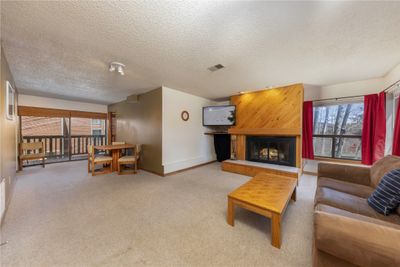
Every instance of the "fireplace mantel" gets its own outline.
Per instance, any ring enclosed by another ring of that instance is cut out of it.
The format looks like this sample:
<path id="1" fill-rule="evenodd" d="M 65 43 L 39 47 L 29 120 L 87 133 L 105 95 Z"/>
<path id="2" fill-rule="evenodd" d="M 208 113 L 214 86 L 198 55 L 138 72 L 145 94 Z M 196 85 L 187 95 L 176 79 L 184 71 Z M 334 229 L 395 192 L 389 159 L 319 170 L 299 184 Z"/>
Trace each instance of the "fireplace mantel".
<path id="1" fill-rule="evenodd" d="M 230 128 L 228 131 L 229 134 L 242 135 L 254 135 L 273 136 L 300 136 L 301 134 L 301 129 L 299 128 Z"/>

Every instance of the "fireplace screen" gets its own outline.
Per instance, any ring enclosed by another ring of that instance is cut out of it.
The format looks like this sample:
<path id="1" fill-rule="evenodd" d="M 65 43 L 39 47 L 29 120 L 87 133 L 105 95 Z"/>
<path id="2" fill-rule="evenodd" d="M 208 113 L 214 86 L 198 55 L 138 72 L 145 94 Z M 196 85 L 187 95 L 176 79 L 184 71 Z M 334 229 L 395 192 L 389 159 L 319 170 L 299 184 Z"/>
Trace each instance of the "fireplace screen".
<path id="1" fill-rule="evenodd" d="M 296 141 L 295 137 L 276 137 L 254 136 L 248 136 L 246 139 L 246 160 L 258 162 L 272 163 L 275 164 L 291 166 L 295 166 L 296 148 Z"/>

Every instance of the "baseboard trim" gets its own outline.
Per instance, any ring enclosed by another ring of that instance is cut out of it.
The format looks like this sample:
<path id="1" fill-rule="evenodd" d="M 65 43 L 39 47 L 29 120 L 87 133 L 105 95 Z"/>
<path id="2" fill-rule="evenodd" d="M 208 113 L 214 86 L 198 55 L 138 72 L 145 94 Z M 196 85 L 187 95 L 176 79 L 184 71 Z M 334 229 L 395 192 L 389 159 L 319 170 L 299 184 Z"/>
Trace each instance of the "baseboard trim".
<path id="1" fill-rule="evenodd" d="M 159 176 L 163 177 L 166 176 L 162 173 L 160 173 L 153 171 L 142 168 L 141 169 L 140 165 L 138 169 L 141 170 L 154 174 Z"/>
<path id="2" fill-rule="evenodd" d="M 207 162 L 193 166 L 183 169 L 168 173 L 163 175 L 164 177 L 183 172 L 196 168 L 204 166 L 212 163 L 217 162 L 217 160 L 213 160 L 208 162 Z"/>

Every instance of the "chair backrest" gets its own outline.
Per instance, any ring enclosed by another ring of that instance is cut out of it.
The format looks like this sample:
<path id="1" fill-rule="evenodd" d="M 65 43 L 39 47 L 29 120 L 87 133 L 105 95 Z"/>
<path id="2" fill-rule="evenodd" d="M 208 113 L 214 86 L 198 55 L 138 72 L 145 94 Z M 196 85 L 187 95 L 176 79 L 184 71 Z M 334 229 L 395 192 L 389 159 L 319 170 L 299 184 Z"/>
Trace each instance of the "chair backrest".
<path id="1" fill-rule="evenodd" d="M 94 154 L 94 146 L 92 144 L 88 144 L 90 145 L 87 145 L 87 148 L 88 156 L 92 156 L 90 155 Z"/>
<path id="2" fill-rule="evenodd" d="M 117 142 L 112 142 L 112 145 L 122 145 L 127 144 L 125 142 L 121 141 L 115 141 Z"/>
<path id="3" fill-rule="evenodd" d="M 24 151 L 34 151 L 39 150 L 39 153 L 41 153 L 45 152 L 45 143 L 43 142 L 30 142 L 26 143 L 20 143 L 20 154 L 23 154 Z"/>
<path id="4" fill-rule="evenodd" d="M 136 144 L 135 147 L 135 152 L 134 150 L 135 156 L 138 160 L 139 159 L 141 151 L 141 144 Z"/>

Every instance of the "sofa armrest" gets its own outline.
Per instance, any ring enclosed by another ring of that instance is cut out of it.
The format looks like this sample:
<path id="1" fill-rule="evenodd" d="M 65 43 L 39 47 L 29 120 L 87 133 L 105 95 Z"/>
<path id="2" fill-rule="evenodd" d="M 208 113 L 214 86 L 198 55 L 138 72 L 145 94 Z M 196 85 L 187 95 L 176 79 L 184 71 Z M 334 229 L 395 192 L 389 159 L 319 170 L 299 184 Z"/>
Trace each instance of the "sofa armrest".
<path id="1" fill-rule="evenodd" d="M 371 181 L 370 180 L 370 167 L 366 167 L 347 165 L 328 163 L 318 163 L 318 177 L 326 177 L 344 181 L 347 182 L 370 186 Z"/>
<path id="2" fill-rule="evenodd" d="M 319 210 L 317 205 L 317 209 L 314 213 L 314 240 L 316 248 L 329 254 L 358 266 L 374 267 L 377 266 L 400 266 L 400 248 L 399 244 L 400 236 L 400 225 L 394 224 L 380 221 L 380 220 L 344 211 L 335 212 L 335 208 L 328 207 L 327 210 Z"/>

